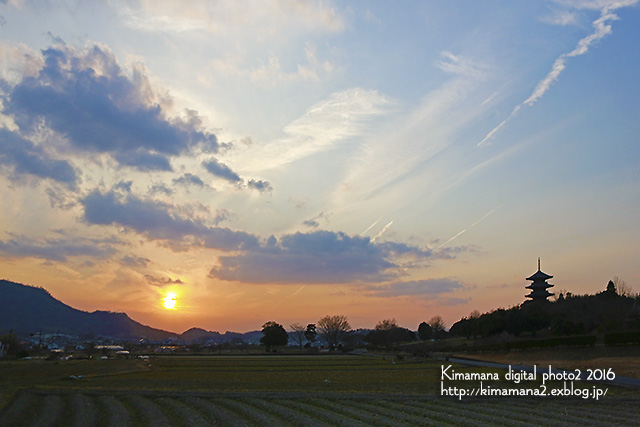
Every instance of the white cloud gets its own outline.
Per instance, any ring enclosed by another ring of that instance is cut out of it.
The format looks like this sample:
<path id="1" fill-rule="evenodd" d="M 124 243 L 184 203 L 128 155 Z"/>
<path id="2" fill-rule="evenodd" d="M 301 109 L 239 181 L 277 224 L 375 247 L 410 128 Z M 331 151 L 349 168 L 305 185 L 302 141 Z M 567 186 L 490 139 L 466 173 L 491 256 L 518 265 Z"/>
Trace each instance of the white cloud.
<path id="1" fill-rule="evenodd" d="M 538 83 L 530 96 L 520 104 L 516 106 L 509 116 L 487 134 L 477 145 L 479 147 L 488 145 L 498 131 L 514 116 L 518 113 L 523 106 L 531 106 L 544 95 L 566 67 L 567 58 L 569 58 L 586 54 L 591 46 L 596 42 L 608 35 L 612 30 L 610 22 L 620 18 L 609 11 L 622 7 L 637 3 L 637 0 L 623 1 L 587 1 L 579 2 L 577 1 L 561 3 L 572 3 L 572 6 L 578 8 L 592 8 L 592 5 L 597 4 L 601 5 L 601 14 L 592 24 L 594 31 L 580 40 L 572 51 L 561 55 L 557 58 L 548 74 Z"/>
<path id="2" fill-rule="evenodd" d="M 443 51 L 441 54 L 442 59 L 436 63 L 437 67 L 446 72 L 467 76 L 474 76 L 481 77 L 484 73 L 484 66 L 464 57 L 455 55 L 447 51 Z"/>
<path id="3" fill-rule="evenodd" d="M 326 99 L 311 106 L 303 116 L 293 121 L 283 129 L 287 136 L 262 146 L 255 144 L 249 149 L 241 153 L 230 153 L 229 159 L 236 162 L 239 167 L 246 171 L 259 171 L 278 167 L 331 148 L 351 137 L 362 135 L 369 120 L 384 113 L 391 101 L 376 91 L 359 88 L 355 88 L 332 94 Z"/>
<path id="4" fill-rule="evenodd" d="M 255 38 L 268 37 L 292 30 L 299 32 L 334 32 L 341 31 L 345 26 L 344 20 L 329 3 L 291 0 L 269 0 L 257 2 L 236 1 L 214 2 L 203 0 L 197 0 L 186 2 L 178 0 L 142 0 L 137 7 L 131 6 L 130 2 L 114 1 L 115 7 L 123 16 L 127 25 L 138 30 L 153 32 L 176 32 L 180 33 L 201 31 L 222 34 L 250 29 Z"/>
<path id="5" fill-rule="evenodd" d="M 572 25 L 576 25 L 578 22 L 578 15 L 575 11 L 561 10 L 555 10 L 549 15 L 542 18 L 543 22 L 555 25 L 565 26 Z"/>

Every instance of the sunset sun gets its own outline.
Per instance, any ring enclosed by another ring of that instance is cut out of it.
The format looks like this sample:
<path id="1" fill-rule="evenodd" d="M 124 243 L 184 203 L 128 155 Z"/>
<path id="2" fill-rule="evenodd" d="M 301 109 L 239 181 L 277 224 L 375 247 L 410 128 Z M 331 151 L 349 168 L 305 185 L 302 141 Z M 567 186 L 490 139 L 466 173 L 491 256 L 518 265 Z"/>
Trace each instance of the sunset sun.
<path id="1" fill-rule="evenodd" d="M 163 304 L 165 309 L 175 309 L 177 300 L 177 296 L 175 293 L 171 292 L 166 295 L 167 296 L 163 299 L 164 303 Z"/>

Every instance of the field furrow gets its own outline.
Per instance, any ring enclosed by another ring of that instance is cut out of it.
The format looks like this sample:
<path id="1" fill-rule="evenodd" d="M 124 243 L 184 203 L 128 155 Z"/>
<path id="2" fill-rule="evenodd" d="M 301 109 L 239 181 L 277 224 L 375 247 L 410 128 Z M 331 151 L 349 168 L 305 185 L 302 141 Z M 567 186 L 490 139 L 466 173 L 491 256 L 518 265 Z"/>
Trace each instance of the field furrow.
<path id="1" fill-rule="evenodd" d="M 32 393 L 28 392 L 21 392 L 14 400 L 10 406 L 3 413 L 0 417 L 0 426 L 17 426 L 28 425 L 35 420 L 33 408 L 38 407 L 40 399 Z"/>
<path id="2" fill-rule="evenodd" d="M 172 424 L 160 406 L 150 399 L 144 396 L 138 395 L 132 395 L 127 398 L 131 404 L 138 412 L 143 424 L 146 425 L 161 427 L 166 426 L 171 426 Z"/>
<path id="3" fill-rule="evenodd" d="M 113 427 L 128 426 L 132 424 L 132 420 L 130 416 L 129 411 L 120 401 L 113 396 L 100 396 L 96 399 L 103 408 L 106 415 L 106 425 L 109 427 Z"/>
<path id="4" fill-rule="evenodd" d="M 201 412 L 205 418 L 213 420 L 211 424 L 224 426 L 237 427 L 248 425 L 249 420 L 238 415 L 222 406 L 217 404 L 219 399 L 214 398 L 208 399 L 197 397 L 193 397 L 189 398 L 189 405 L 195 408 Z"/>
<path id="5" fill-rule="evenodd" d="M 63 398 L 59 395 L 46 395 L 43 400 L 41 407 L 39 409 L 39 415 L 32 425 L 35 427 L 46 427 L 58 424 L 59 421 L 62 425 L 62 421 L 60 418 L 64 409 L 64 403 Z"/>
<path id="6" fill-rule="evenodd" d="M 376 414 L 380 414 L 392 419 L 395 420 L 395 423 L 400 422 L 412 425 L 419 425 L 436 422 L 434 420 L 430 419 L 424 414 L 416 410 L 406 410 L 399 408 L 396 400 L 384 400 L 380 399 L 372 400 L 354 400 L 349 403 L 354 407 L 358 407 Z"/>
<path id="7" fill-rule="evenodd" d="M 308 415 L 297 409 L 285 406 L 281 403 L 282 399 L 275 399 L 249 398 L 245 401 L 256 407 L 268 412 L 275 414 L 280 417 L 287 420 L 290 425 L 297 426 L 303 426 L 326 427 L 332 425 L 330 424 L 316 419 L 311 420 Z"/>
<path id="8" fill-rule="evenodd" d="M 317 422 L 326 423 L 330 425 L 356 425 L 363 426 L 367 424 L 363 423 L 341 414 L 329 412 L 314 404 L 313 404 L 311 399 L 305 398 L 307 399 L 287 399 L 282 401 L 281 404 L 289 408 L 302 412 L 313 422 Z"/>
<path id="9" fill-rule="evenodd" d="M 157 403 L 163 407 L 168 409 L 169 412 L 174 414 L 174 418 L 182 425 L 197 427 L 211 426 L 212 422 L 206 418 L 196 409 L 188 405 L 188 401 L 184 401 L 180 398 L 168 397 L 158 398 Z"/>
<path id="10" fill-rule="evenodd" d="M 331 399 L 322 398 L 318 399 L 314 399 L 314 403 L 324 410 L 344 415 L 344 416 L 370 425 L 383 426 L 392 426 L 399 424 L 391 418 L 385 416 L 368 410 L 364 410 L 353 405 L 352 399 Z"/>
<path id="11" fill-rule="evenodd" d="M 242 399 L 226 398 L 216 399 L 216 402 L 234 413 L 238 414 L 243 418 L 248 420 L 250 425 L 286 425 L 286 419 L 273 415 L 266 410 L 262 410 L 246 402 Z"/>
<path id="12" fill-rule="evenodd" d="M 399 408 L 407 408 L 404 410 L 417 412 L 425 414 L 427 417 L 433 419 L 435 423 L 440 425 L 444 424 L 472 426 L 481 426 L 486 424 L 479 421 L 472 416 L 471 417 L 466 414 L 460 415 L 457 413 L 444 410 L 440 404 L 440 400 L 436 401 L 432 400 L 426 401 L 414 401 L 398 402 L 397 404 Z"/>
<path id="13" fill-rule="evenodd" d="M 494 406 L 495 402 L 490 400 L 476 401 L 465 400 L 461 401 L 455 401 L 448 399 L 438 400 L 438 406 L 444 411 L 450 413 L 454 413 L 486 423 L 502 424 L 507 425 L 531 425 L 532 421 L 530 415 L 529 417 L 507 410 L 496 410 Z"/>
<path id="14" fill-rule="evenodd" d="M 96 409 L 93 398 L 91 398 L 84 394 L 75 393 L 71 397 L 71 410 L 73 418 L 72 425 L 75 427 L 80 427 L 97 424 L 96 413 Z"/>

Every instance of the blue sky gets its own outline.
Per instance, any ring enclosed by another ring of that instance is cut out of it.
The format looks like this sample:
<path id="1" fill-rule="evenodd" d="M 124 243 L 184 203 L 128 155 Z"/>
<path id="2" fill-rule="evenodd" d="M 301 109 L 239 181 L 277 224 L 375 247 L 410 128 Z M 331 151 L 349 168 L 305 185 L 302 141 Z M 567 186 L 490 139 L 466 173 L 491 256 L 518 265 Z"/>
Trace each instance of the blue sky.
<path id="1" fill-rule="evenodd" d="M 4 207 L 0 213 L 0 263 L 4 278 L 42 286 L 77 308 L 125 311 L 142 322 L 179 332 L 192 326 L 221 330 L 253 330 L 266 321 L 312 323 L 325 314 L 346 314 L 355 327 L 370 327 L 383 318 L 393 318 L 410 329 L 438 314 L 449 324 L 472 312 L 516 305 L 524 301 L 526 278 L 535 271 L 538 256 L 556 289 L 586 294 L 601 290 L 616 275 L 638 290 L 639 122 L 640 9 L 636 0 L 601 0 L 413 2 L 209 2 L 147 1 L 63 2 L 6 0 L 0 3 L 0 92 L 0 193 Z M 176 310 L 161 308 L 168 291 L 179 295 Z"/>

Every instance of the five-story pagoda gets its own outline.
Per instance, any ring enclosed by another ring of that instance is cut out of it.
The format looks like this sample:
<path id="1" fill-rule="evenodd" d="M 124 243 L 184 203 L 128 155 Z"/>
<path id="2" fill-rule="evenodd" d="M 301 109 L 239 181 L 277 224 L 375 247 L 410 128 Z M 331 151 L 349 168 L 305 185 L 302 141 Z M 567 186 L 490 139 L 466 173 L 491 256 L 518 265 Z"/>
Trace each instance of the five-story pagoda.
<path id="1" fill-rule="evenodd" d="M 549 296 L 554 295 L 546 290 L 546 289 L 555 286 L 546 282 L 547 280 L 552 278 L 553 276 L 546 274 L 540 270 L 540 258 L 538 258 L 538 271 L 526 279 L 533 282 L 529 285 L 525 287 L 531 290 L 530 294 L 526 295 L 526 298 L 531 298 L 531 301 L 546 301 Z"/>

